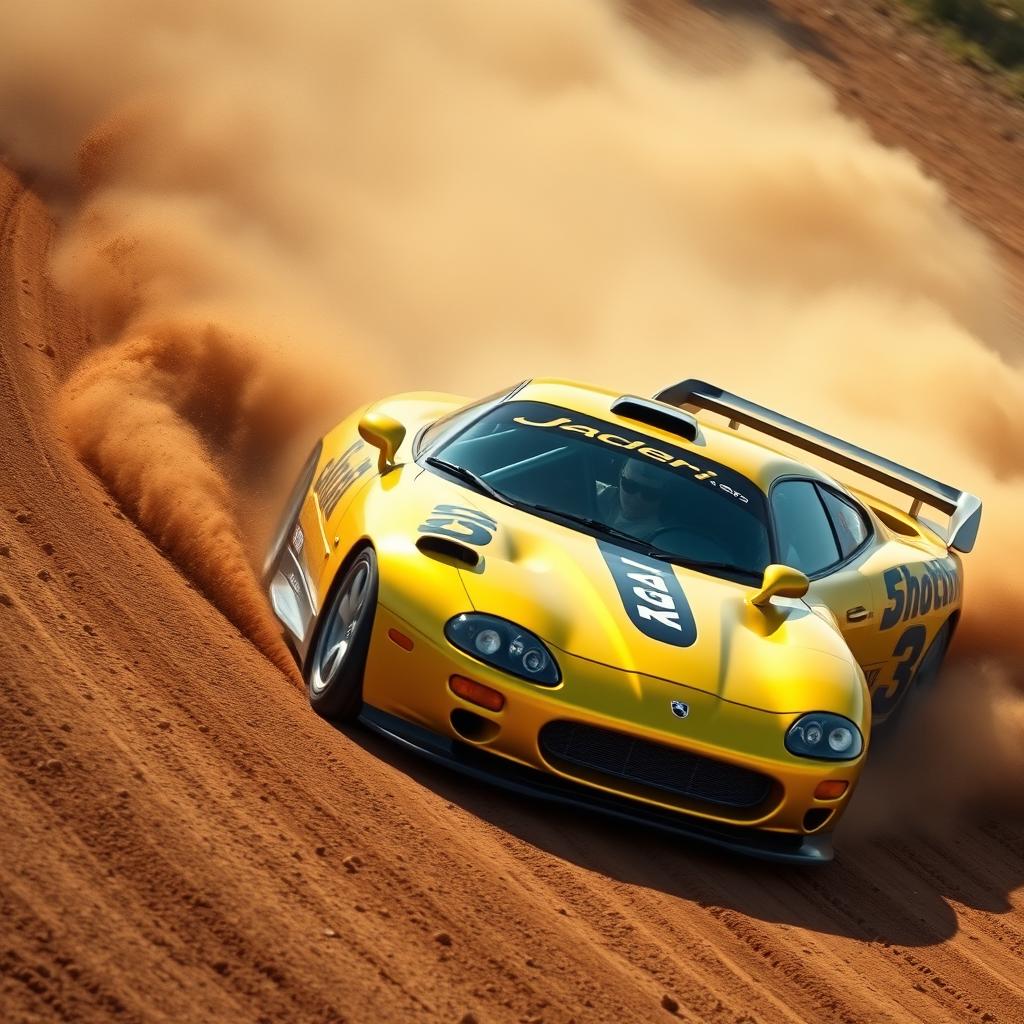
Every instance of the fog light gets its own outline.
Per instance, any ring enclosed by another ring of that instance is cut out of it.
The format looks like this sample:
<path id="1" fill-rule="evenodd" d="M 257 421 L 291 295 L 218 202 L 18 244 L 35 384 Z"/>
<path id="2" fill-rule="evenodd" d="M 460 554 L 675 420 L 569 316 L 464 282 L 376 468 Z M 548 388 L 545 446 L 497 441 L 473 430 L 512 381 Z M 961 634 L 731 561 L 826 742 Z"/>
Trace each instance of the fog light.
<path id="1" fill-rule="evenodd" d="M 848 787 L 848 782 L 844 780 L 827 780 L 819 783 L 814 791 L 814 795 L 816 799 L 830 800 L 837 799 L 845 793 Z"/>
<path id="2" fill-rule="evenodd" d="M 501 711 L 505 704 L 505 697 L 499 692 L 485 685 L 462 676 L 454 675 L 449 679 L 449 686 L 453 693 L 465 700 L 475 705 L 491 711 Z"/>
<path id="3" fill-rule="evenodd" d="M 812 808 L 805 813 L 803 824 L 805 831 L 810 832 L 814 831 L 825 825 L 834 813 L 834 808 Z"/>

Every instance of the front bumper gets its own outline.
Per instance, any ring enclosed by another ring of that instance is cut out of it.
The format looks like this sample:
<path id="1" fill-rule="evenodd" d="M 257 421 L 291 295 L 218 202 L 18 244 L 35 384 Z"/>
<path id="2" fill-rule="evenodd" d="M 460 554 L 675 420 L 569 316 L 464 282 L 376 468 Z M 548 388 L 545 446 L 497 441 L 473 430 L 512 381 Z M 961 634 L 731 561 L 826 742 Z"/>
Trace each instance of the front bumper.
<path id="1" fill-rule="evenodd" d="M 551 689 L 509 676 L 421 632 L 383 606 L 378 606 L 364 682 L 365 721 L 368 726 L 439 762 L 510 789 L 593 810 L 760 857 L 801 863 L 830 861 L 832 853 L 830 833 L 847 802 L 861 770 L 863 758 L 842 765 L 795 758 L 784 750 L 784 733 L 799 714 L 777 715 L 732 703 L 707 692 L 652 677 L 634 675 L 556 651 L 564 681 Z M 683 798 L 555 761 L 543 753 L 538 739 L 545 724 L 558 721 L 577 722 L 768 776 L 772 781 L 770 796 L 756 806 L 739 808 Z M 491 712 L 466 702 L 451 691 L 447 682 L 453 673 L 467 676 L 500 691 L 507 698 L 503 711 Z M 839 800 L 818 800 L 814 788 L 828 778 L 848 781 L 848 790 Z M 687 701 L 691 714 L 681 723 L 669 710 L 674 700 Z M 411 650 L 397 643 L 390 635 L 396 630 L 413 641 Z M 467 731 L 467 717 L 476 725 Z"/>
<path id="2" fill-rule="evenodd" d="M 776 862 L 805 864 L 830 862 L 833 857 L 831 833 L 808 835 L 777 833 L 704 821 L 589 787 L 547 772 L 527 767 L 479 749 L 469 744 L 440 735 L 364 703 L 360 721 L 374 731 L 433 761 L 453 768 L 465 775 L 516 793 L 583 810 L 595 812 L 632 824 L 652 828 L 665 833 L 707 843 L 738 853 Z"/>

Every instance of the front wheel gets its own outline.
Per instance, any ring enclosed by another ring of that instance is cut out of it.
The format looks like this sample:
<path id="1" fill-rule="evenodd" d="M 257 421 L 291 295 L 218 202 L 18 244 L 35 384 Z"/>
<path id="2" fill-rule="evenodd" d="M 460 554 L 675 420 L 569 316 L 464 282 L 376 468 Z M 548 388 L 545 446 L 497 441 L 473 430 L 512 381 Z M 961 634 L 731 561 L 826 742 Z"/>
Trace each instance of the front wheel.
<path id="1" fill-rule="evenodd" d="M 310 705 L 321 717 L 336 722 L 350 721 L 358 716 L 362 702 L 363 678 L 377 600 L 378 576 L 376 556 L 371 547 L 361 549 L 348 566 L 328 599 L 311 653 L 307 675 L 307 686 Z"/>

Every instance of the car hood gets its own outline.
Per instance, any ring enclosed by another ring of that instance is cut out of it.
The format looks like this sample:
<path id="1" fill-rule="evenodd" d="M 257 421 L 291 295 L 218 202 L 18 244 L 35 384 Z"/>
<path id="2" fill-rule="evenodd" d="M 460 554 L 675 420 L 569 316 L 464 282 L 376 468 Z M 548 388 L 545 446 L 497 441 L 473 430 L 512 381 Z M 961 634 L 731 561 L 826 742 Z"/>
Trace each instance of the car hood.
<path id="1" fill-rule="evenodd" d="M 657 677 L 744 705 L 778 713 L 825 709 L 853 715 L 861 703 L 861 681 L 853 658 L 838 632 L 799 600 L 775 599 L 764 612 L 748 603 L 756 589 L 670 564 L 629 548 L 480 496 L 434 477 L 427 489 L 437 494 L 440 483 L 453 504 L 437 506 L 421 520 L 420 534 L 435 532 L 452 537 L 464 536 L 481 558 L 475 569 L 459 569 L 472 609 L 512 620 L 542 638 L 551 648 L 630 673 Z M 479 530 L 455 512 L 437 512 L 437 508 L 475 510 L 484 515 Z"/>

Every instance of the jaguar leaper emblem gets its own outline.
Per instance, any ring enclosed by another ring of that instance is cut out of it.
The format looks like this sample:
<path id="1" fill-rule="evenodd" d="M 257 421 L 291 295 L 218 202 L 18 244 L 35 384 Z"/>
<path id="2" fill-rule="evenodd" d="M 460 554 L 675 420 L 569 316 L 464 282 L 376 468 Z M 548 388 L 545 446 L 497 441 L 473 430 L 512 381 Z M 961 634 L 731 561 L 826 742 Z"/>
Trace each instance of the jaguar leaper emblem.
<path id="1" fill-rule="evenodd" d="M 672 700 L 670 703 L 671 710 L 674 715 L 681 719 L 687 718 L 689 714 L 689 705 L 685 702 L 677 700 Z"/>

